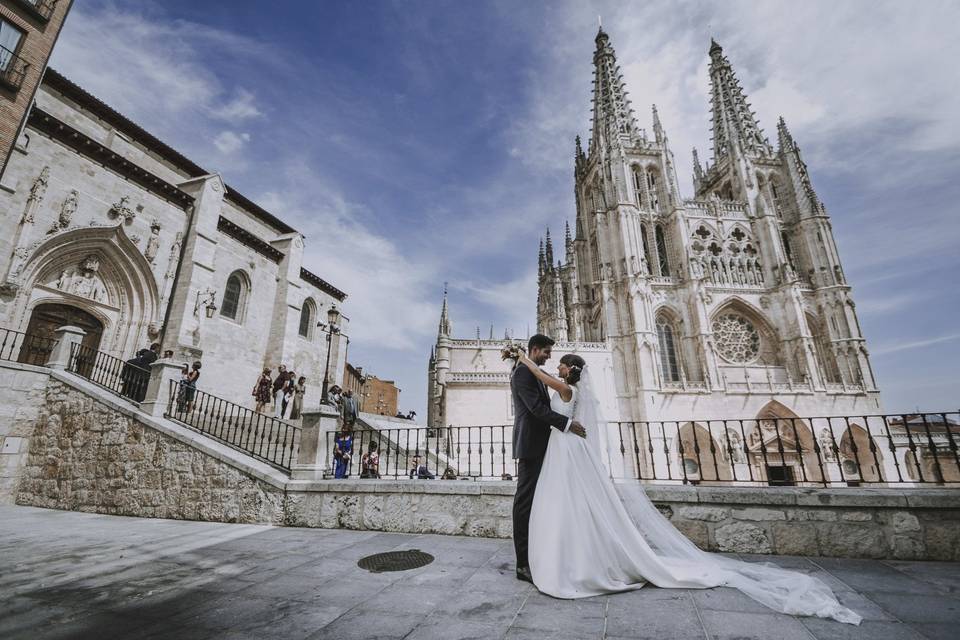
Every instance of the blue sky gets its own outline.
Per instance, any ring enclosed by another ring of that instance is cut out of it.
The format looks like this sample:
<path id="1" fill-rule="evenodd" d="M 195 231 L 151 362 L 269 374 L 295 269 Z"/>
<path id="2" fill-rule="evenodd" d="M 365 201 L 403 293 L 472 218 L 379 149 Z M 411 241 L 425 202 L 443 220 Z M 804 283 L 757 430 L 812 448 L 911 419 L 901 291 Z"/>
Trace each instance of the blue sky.
<path id="1" fill-rule="evenodd" d="M 960 39 L 953 25 L 960 24 L 960 4 L 947 2 L 615 2 L 392 2 L 116 1 L 86 0 L 74 4 L 51 65 L 307 234 L 306 266 L 350 294 L 344 311 L 351 319 L 350 361 L 400 385 L 402 408 L 424 409 L 427 357 L 435 337 L 443 282 L 449 281 L 454 329 L 462 338 L 510 329 L 518 335 L 535 325 L 537 241 L 548 224 L 558 233 L 573 214 L 572 171 L 573 137 L 588 132 L 593 44 L 598 14 L 612 38 L 641 127 L 650 127 L 650 104 L 656 103 L 678 161 L 682 190 L 691 193 L 690 147 L 709 157 L 707 51 L 711 34 L 723 45 L 769 137 L 774 140 L 776 116 L 783 115 L 806 157 L 816 188 L 827 206 L 888 410 L 956 410 L 960 402 L 960 250 Z"/>

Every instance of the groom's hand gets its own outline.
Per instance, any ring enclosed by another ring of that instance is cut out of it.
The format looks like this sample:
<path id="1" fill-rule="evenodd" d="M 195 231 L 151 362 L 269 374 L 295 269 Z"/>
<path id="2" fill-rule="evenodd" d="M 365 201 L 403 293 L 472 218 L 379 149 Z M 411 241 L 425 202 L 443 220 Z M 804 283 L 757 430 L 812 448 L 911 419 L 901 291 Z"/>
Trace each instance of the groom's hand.
<path id="1" fill-rule="evenodd" d="M 582 438 L 586 438 L 586 430 L 579 422 L 573 421 L 570 426 L 569 430 L 574 434 Z"/>

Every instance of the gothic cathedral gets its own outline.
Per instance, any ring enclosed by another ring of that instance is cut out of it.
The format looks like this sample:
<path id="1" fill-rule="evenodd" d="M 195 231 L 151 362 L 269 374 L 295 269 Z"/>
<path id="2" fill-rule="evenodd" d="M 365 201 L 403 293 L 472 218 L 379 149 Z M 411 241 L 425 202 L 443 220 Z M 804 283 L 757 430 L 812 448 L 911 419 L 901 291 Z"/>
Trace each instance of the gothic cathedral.
<path id="1" fill-rule="evenodd" d="M 851 294 L 843 272 L 827 210 L 815 192 L 802 156 L 783 119 L 779 119 L 777 149 L 765 138 L 721 45 L 713 41 L 709 50 L 713 147 L 712 162 L 702 166 L 694 148 L 694 198 L 681 196 L 668 137 L 654 106 L 651 139 L 635 120 L 609 36 L 601 30 L 596 37 L 592 132 L 585 152 L 578 136 L 575 149 L 576 226 L 573 235 L 567 226 L 563 259 L 555 262 L 553 242 L 548 233 L 539 255 L 538 330 L 566 343 L 605 343 L 611 354 L 619 415 L 633 420 L 745 417 L 776 406 L 782 415 L 822 415 L 880 411 L 879 394 Z"/>

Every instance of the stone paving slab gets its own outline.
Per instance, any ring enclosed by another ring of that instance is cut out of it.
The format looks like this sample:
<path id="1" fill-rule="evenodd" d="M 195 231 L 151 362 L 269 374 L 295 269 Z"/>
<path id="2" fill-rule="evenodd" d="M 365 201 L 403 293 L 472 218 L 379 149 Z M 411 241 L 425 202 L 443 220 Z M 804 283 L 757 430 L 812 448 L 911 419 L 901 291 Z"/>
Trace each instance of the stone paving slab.
<path id="1" fill-rule="evenodd" d="M 956 638 L 960 622 L 960 563 L 896 562 L 779 556 L 740 556 L 744 560 L 769 562 L 818 576 L 833 586 L 841 600 L 866 618 L 859 628 L 821 619 L 797 618 L 774 613 L 733 589 L 666 590 L 648 586 L 633 592 L 573 601 L 553 600 L 514 578 L 513 552 L 510 540 L 259 526 L 129 518 L 21 507 L 0 507 L 0 638 L 35 640 L 97 638 L 191 639 L 196 638 L 252 638 L 464 640 L 472 639 L 641 640 L 912 640 Z M 363 555 L 398 549 L 419 549 L 435 555 L 434 563 L 406 572 L 368 573 L 355 565 Z"/>

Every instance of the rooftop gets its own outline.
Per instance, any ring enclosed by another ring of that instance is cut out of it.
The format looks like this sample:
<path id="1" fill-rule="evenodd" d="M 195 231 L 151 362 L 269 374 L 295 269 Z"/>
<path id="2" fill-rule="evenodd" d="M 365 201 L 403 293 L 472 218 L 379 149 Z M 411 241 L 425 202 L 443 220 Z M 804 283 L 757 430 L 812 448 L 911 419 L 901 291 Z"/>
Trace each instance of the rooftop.
<path id="1" fill-rule="evenodd" d="M 665 640 L 712 638 L 811 640 L 867 638 L 909 640 L 953 638 L 960 619 L 960 567 L 957 563 L 903 562 L 743 555 L 747 561 L 766 561 L 816 575 L 830 584 L 842 602 L 865 617 L 860 628 L 825 620 L 796 618 L 774 613 L 732 589 L 668 590 L 649 587 L 634 592 L 574 601 L 556 600 L 513 578 L 513 544 L 507 540 L 129 518 L 23 507 L 0 507 L 0 598 L 6 604 L 0 619 L 0 636 L 7 638 L 266 638 L 410 638 L 414 640 L 484 638 L 581 640 L 587 638 L 654 638 Z M 434 563 L 407 572 L 369 573 L 356 566 L 360 557 L 395 549 L 419 549 L 435 556 Z"/>

